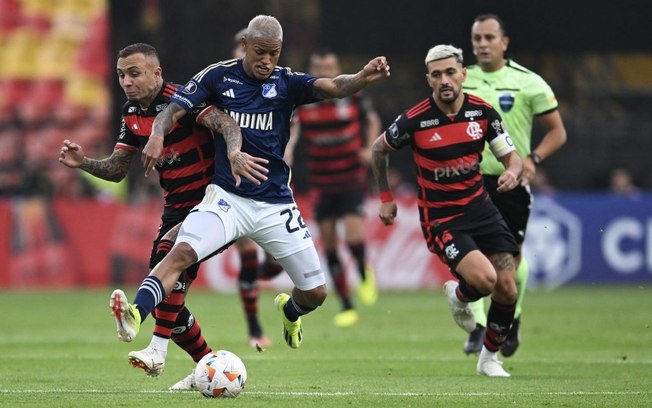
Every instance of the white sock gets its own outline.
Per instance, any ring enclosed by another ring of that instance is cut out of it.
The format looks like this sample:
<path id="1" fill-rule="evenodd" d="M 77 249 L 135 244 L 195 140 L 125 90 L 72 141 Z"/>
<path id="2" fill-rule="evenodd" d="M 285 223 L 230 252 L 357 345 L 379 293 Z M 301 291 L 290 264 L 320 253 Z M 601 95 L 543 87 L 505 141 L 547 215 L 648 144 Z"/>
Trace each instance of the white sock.
<path id="1" fill-rule="evenodd" d="M 150 347 L 156 350 L 160 353 L 165 357 L 167 353 L 168 344 L 170 339 L 168 338 L 164 338 L 154 335 L 153 335 L 150 343 Z"/>
<path id="2" fill-rule="evenodd" d="M 480 353 L 479 359 L 481 360 L 490 359 L 496 359 L 497 352 L 492 352 L 490 351 L 483 345 L 482 349 Z"/>
<path id="3" fill-rule="evenodd" d="M 451 297 L 452 300 L 455 305 L 460 308 L 464 308 L 467 304 L 467 302 L 464 302 L 458 298 L 457 293 L 457 291 L 453 291 Z"/>

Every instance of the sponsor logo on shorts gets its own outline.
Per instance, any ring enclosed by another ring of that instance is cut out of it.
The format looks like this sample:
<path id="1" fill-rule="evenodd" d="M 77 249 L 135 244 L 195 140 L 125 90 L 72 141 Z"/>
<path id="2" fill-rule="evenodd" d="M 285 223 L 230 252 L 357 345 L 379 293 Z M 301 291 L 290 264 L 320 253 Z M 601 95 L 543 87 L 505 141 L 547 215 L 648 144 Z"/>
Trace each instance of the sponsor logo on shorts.
<path id="1" fill-rule="evenodd" d="M 306 231 L 303 238 L 304 240 L 306 239 L 310 239 L 312 236 L 308 230 L 306 230 Z"/>
<path id="2" fill-rule="evenodd" d="M 231 207 L 231 205 L 223 199 L 220 199 L 217 204 L 220 209 L 225 212 L 228 212 Z"/>

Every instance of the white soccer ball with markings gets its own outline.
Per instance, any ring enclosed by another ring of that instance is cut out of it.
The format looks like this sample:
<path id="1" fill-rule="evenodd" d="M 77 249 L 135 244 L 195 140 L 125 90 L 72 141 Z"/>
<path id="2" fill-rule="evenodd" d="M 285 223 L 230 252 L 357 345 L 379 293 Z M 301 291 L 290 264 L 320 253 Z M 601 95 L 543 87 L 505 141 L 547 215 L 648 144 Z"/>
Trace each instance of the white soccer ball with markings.
<path id="1" fill-rule="evenodd" d="M 238 356 L 231 352 L 224 350 L 219 350 L 206 354 L 198 363 L 194 370 L 194 375 L 195 385 L 202 395 L 208 398 L 234 398 L 238 396 L 244 388 L 247 380 L 247 372 L 244 364 Z"/>

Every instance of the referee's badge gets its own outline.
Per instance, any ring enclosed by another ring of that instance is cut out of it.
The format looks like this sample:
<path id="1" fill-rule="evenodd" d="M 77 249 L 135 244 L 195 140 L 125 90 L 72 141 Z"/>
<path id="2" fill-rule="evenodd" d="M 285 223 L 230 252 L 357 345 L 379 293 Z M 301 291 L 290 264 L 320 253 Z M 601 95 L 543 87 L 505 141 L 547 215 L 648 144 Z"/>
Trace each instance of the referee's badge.
<path id="1" fill-rule="evenodd" d="M 515 102 L 515 97 L 513 92 L 503 92 L 499 97 L 499 104 L 503 112 L 509 112 L 512 108 Z"/>
<path id="2" fill-rule="evenodd" d="M 277 96 L 277 92 L 276 90 L 275 83 L 271 83 L 273 84 L 263 84 L 263 89 L 262 93 L 263 97 L 268 98 L 273 98 Z"/>

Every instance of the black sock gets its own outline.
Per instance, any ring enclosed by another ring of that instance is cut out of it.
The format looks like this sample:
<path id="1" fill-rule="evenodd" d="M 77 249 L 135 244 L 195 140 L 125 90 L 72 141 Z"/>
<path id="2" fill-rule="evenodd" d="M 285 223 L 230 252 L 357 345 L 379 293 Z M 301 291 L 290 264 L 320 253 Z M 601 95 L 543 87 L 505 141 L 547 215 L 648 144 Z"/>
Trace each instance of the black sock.
<path id="1" fill-rule="evenodd" d="M 284 313 L 288 320 L 293 322 L 297 320 L 301 316 L 309 313 L 316 308 L 311 308 L 306 306 L 300 305 L 295 302 L 293 298 L 290 298 L 286 304 L 284 308 Z"/>

